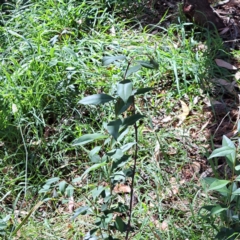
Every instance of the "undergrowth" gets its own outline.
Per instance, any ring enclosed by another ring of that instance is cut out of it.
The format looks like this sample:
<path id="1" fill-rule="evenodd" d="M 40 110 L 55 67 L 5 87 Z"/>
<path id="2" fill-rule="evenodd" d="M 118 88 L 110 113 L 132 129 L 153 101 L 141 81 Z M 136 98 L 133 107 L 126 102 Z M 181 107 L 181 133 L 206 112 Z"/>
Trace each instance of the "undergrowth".
<path id="1" fill-rule="evenodd" d="M 180 18 L 167 28 L 156 24 L 157 34 L 137 22 L 135 17 L 142 14 L 144 7 L 140 1 L 95 1 L 57 1 L 51 0 L 35 1 L 24 1 L 8 2 L 1 6 L 0 27 L 0 176 L 0 230 L 3 238 L 13 237 L 17 238 L 82 239 L 93 228 L 95 219 L 85 216 L 72 221 L 73 207 L 78 208 L 88 202 L 88 191 L 105 181 L 100 171 L 93 172 L 85 177 L 84 181 L 73 185 L 72 179 L 80 177 L 90 166 L 88 152 L 95 147 L 95 143 L 91 143 L 83 148 L 77 148 L 72 145 L 73 140 L 86 134 L 105 133 L 104 123 L 113 119 L 114 111 L 111 105 L 90 107 L 79 104 L 79 100 L 87 96 L 99 93 L 112 95 L 127 66 L 126 62 L 121 61 L 104 67 L 102 61 L 103 57 L 125 55 L 129 59 L 142 60 L 146 61 L 152 58 L 160 65 L 157 71 L 142 67 L 130 77 L 135 88 L 154 88 L 153 92 L 142 95 L 135 103 L 137 111 L 146 117 L 138 127 L 138 158 L 134 194 L 135 202 L 132 214 L 134 230 L 132 239 L 211 239 L 217 231 L 198 214 L 200 207 L 211 202 L 210 198 L 206 197 L 194 174 L 186 178 L 185 169 L 193 163 L 193 157 L 205 159 L 210 154 L 204 137 L 193 140 L 190 133 L 193 128 L 200 130 L 205 117 L 191 116 L 181 125 L 177 126 L 178 116 L 181 112 L 179 100 L 186 102 L 193 112 L 197 112 L 202 116 L 201 108 L 212 87 L 210 80 L 216 77 L 230 79 L 231 75 L 227 70 L 219 69 L 214 62 L 214 58 L 224 58 L 228 55 L 218 35 L 205 29 L 200 29 Z M 125 144 L 135 140 L 131 131 L 124 138 Z M 170 125 L 160 121 L 170 115 L 172 120 Z M 129 194 L 123 194 L 118 201 L 123 201 Z M 156 155 L 156 144 L 160 144 L 160 149 Z"/>

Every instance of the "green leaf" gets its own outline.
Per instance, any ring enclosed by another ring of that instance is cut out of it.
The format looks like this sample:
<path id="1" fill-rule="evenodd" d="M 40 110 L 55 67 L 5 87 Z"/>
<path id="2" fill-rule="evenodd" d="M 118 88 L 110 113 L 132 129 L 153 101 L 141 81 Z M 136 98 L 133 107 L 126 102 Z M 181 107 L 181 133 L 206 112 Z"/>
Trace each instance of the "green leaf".
<path id="1" fill-rule="evenodd" d="M 123 124 L 121 125 L 125 126 L 129 126 L 134 124 L 139 120 L 145 117 L 144 115 L 139 114 L 135 114 L 135 115 L 128 117 L 124 119 L 123 120 Z"/>
<path id="2" fill-rule="evenodd" d="M 234 144 L 228 137 L 224 135 L 223 138 L 222 144 L 223 148 L 225 146 L 231 147 L 229 148 L 234 148 L 235 150 L 235 145 Z"/>
<path id="3" fill-rule="evenodd" d="M 61 181 L 59 184 L 59 191 L 63 194 L 64 194 L 67 182 L 66 184 L 66 181 Z"/>
<path id="4" fill-rule="evenodd" d="M 119 182 L 120 181 L 125 181 L 126 177 L 125 173 L 122 171 L 118 171 L 120 172 L 115 172 L 114 175 L 114 180 Z"/>
<path id="5" fill-rule="evenodd" d="M 238 166 L 235 166 L 235 170 L 238 171 L 240 170 L 240 165 L 236 165 Z"/>
<path id="6" fill-rule="evenodd" d="M 118 168 L 122 167 L 127 163 L 130 158 L 131 157 L 127 155 L 123 155 L 120 159 L 117 159 L 113 161 L 112 166 L 112 171 Z M 123 179 L 122 177 L 121 179 Z"/>
<path id="7" fill-rule="evenodd" d="M 222 188 L 228 184 L 229 183 L 231 182 L 228 180 L 222 180 L 216 179 L 215 181 L 210 184 L 212 185 L 210 185 L 208 190 L 210 191 L 215 190 L 221 189 Z"/>
<path id="8" fill-rule="evenodd" d="M 155 70 L 156 68 L 156 71 L 159 67 L 159 63 L 152 58 L 150 60 L 150 65 L 151 63 Z"/>
<path id="9" fill-rule="evenodd" d="M 219 214 L 219 213 L 228 209 L 227 207 L 222 207 L 221 205 L 218 205 L 214 206 L 211 210 L 211 214 L 214 215 Z"/>
<path id="10" fill-rule="evenodd" d="M 108 137 L 107 135 L 104 135 L 100 133 L 95 133 L 93 134 L 88 134 L 84 135 L 79 138 L 74 140 L 72 144 L 72 146 L 78 146 L 82 145 L 81 146 L 96 140 L 103 139 L 104 139 Z"/>
<path id="11" fill-rule="evenodd" d="M 102 62 L 104 66 L 106 66 L 117 60 L 122 60 L 126 59 L 126 56 L 122 55 L 118 55 L 120 56 L 105 56 L 102 58 Z"/>
<path id="12" fill-rule="evenodd" d="M 237 130 L 239 134 L 240 132 L 240 119 L 237 124 Z"/>
<path id="13" fill-rule="evenodd" d="M 240 195 L 240 188 L 237 189 L 231 193 L 234 195 Z"/>
<path id="14" fill-rule="evenodd" d="M 104 162 L 101 162 L 103 163 L 98 163 L 93 165 L 86 170 L 82 175 L 83 176 L 73 179 L 72 183 L 73 181 L 73 183 L 81 181 L 84 176 L 85 176 L 90 172 L 100 168 L 108 163 Z"/>
<path id="15" fill-rule="evenodd" d="M 228 156 L 226 155 L 231 154 L 235 152 L 235 148 L 229 147 L 230 146 L 225 146 L 214 150 L 210 156 L 207 158 L 210 159 L 216 157 L 224 156 Z"/>
<path id="16" fill-rule="evenodd" d="M 98 186 L 98 187 L 92 190 L 91 193 L 92 191 L 92 196 L 95 202 L 96 198 L 102 193 L 102 191 L 106 188 L 102 186 Z"/>
<path id="17" fill-rule="evenodd" d="M 235 180 L 236 181 L 238 181 L 236 182 L 240 181 L 240 175 L 236 177 Z"/>
<path id="18" fill-rule="evenodd" d="M 51 185 L 51 184 L 59 181 L 61 179 L 59 177 L 55 177 L 47 180 L 45 185 Z"/>
<path id="19" fill-rule="evenodd" d="M 110 151 L 106 154 L 109 156 L 114 159 L 119 159 L 123 156 L 123 152 L 119 149 L 114 149 Z"/>
<path id="20" fill-rule="evenodd" d="M 141 88 L 133 91 L 133 94 L 136 95 L 144 94 L 154 89 L 154 88 L 149 87 L 147 88 Z"/>
<path id="21" fill-rule="evenodd" d="M 117 92 L 120 98 L 121 98 L 126 104 L 129 98 L 132 94 L 132 88 L 133 86 L 131 81 L 129 80 L 125 80 L 120 82 L 119 83 L 117 86 Z"/>
<path id="22" fill-rule="evenodd" d="M 69 184 L 67 188 L 66 189 L 66 195 L 69 197 L 73 196 L 74 191 L 74 187 L 73 186 Z"/>
<path id="23" fill-rule="evenodd" d="M 77 209 L 76 210 L 72 218 L 70 219 L 73 220 L 81 214 L 81 215 L 85 215 L 90 207 L 88 206 L 84 206 L 82 207 L 81 207 Z"/>
<path id="24" fill-rule="evenodd" d="M 86 105 L 96 105 L 106 103 L 115 99 L 111 96 L 106 94 L 95 94 L 93 95 L 92 95 L 85 97 L 81 100 L 78 103 Z"/>
<path id="25" fill-rule="evenodd" d="M 133 102 L 134 98 L 133 96 L 130 96 L 127 101 L 126 104 L 120 97 L 115 104 L 115 115 L 117 116 L 121 114 L 128 109 Z"/>
<path id="26" fill-rule="evenodd" d="M 115 219 L 115 225 L 118 231 L 120 231 L 122 234 L 125 230 L 126 232 L 126 225 L 123 221 L 118 215 Z"/>
<path id="27" fill-rule="evenodd" d="M 141 65 L 138 65 L 134 66 L 128 69 L 128 70 L 125 77 L 127 78 L 128 76 L 135 72 L 136 72 L 141 69 L 142 66 Z"/>
<path id="28" fill-rule="evenodd" d="M 156 67 L 154 64 L 148 61 L 137 61 L 140 65 L 141 63 L 141 67 L 142 66 L 149 69 L 155 69 Z"/>
<path id="29" fill-rule="evenodd" d="M 131 142 L 133 143 L 128 143 L 122 146 L 121 145 L 121 149 L 123 153 L 130 149 L 132 146 L 136 144 L 136 142 Z"/>
<path id="30" fill-rule="evenodd" d="M 117 142 L 117 139 L 119 135 L 119 129 L 122 124 L 122 121 L 119 119 L 117 119 L 117 120 L 109 122 L 106 127 L 106 128 L 109 133 L 109 135 L 110 133 Z"/>

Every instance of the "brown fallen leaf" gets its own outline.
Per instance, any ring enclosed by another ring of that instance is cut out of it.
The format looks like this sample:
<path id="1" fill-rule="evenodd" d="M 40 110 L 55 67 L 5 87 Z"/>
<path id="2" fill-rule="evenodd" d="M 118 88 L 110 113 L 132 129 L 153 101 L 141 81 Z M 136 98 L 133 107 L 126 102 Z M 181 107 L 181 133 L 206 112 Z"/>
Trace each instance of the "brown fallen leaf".
<path id="1" fill-rule="evenodd" d="M 219 59 L 215 59 L 216 64 L 220 67 L 221 67 L 231 70 L 237 70 L 237 68 L 233 65 L 223 60 Z"/>
<path id="2" fill-rule="evenodd" d="M 131 192 L 131 188 L 127 185 L 122 184 L 118 184 L 114 187 L 113 191 L 116 193 L 130 193 Z"/>
<path id="3" fill-rule="evenodd" d="M 179 120 L 179 124 L 178 122 L 177 126 L 180 126 L 184 121 L 189 114 L 190 111 L 189 108 L 186 103 L 180 100 L 182 108 L 182 110 L 183 112 L 179 115 L 177 117 Z"/>

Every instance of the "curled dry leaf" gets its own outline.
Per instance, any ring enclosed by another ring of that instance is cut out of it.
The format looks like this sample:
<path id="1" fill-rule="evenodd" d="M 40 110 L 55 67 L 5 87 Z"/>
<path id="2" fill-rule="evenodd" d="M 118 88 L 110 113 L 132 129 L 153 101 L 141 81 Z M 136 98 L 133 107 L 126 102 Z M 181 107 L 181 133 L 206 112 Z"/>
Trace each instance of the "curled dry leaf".
<path id="1" fill-rule="evenodd" d="M 237 68 L 233 65 L 223 60 L 219 59 L 215 59 L 216 64 L 220 67 L 221 67 L 231 70 L 237 70 Z"/>
<path id="2" fill-rule="evenodd" d="M 179 120 L 179 124 L 178 122 L 177 126 L 180 126 L 189 114 L 190 111 L 189 108 L 186 103 L 180 100 L 182 108 L 182 112 L 183 111 L 180 115 L 177 116 Z"/>

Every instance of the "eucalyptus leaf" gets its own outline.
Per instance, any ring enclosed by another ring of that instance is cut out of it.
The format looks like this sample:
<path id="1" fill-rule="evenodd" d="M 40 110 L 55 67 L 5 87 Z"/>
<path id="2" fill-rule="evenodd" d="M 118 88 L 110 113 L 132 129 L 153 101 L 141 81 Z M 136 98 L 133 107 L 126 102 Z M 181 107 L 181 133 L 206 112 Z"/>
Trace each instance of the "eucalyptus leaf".
<path id="1" fill-rule="evenodd" d="M 132 96 L 130 96 L 127 101 L 126 104 L 120 97 L 117 101 L 115 105 L 115 115 L 117 116 L 121 114 L 128 109 L 131 105 L 132 104 L 133 104 L 134 97 Z"/>
<path id="2" fill-rule="evenodd" d="M 134 91 L 133 94 L 136 95 L 144 94 L 154 89 L 154 88 L 149 87 L 147 88 L 141 88 Z"/>
<path id="3" fill-rule="evenodd" d="M 119 83 L 117 86 L 117 92 L 120 98 L 121 98 L 126 104 L 129 98 L 132 94 L 132 90 L 133 86 L 131 81 L 129 80 L 125 80 L 120 82 Z"/>
<path id="4" fill-rule="evenodd" d="M 224 135 L 223 137 L 222 146 L 225 147 L 223 146 L 228 146 L 228 147 L 236 149 L 234 144 L 228 137 Z"/>
<path id="5" fill-rule="evenodd" d="M 66 181 L 61 181 L 58 186 L 59 186 L 59 191 L 63 194 L 64 194 L 67 183 Z"/>
<path id="6" fill-rule="evenodd" d="M 136 144 L 136 142 L 130 142 L 132 143 L 128 143 L 122 146 L 121 145 L 121 149 L 123 153 L 130 149 L 130 148 Z"/>
<path id="7" fill-rule="evenodd" d="M 137 61 L 140 65 L 141 63 L 141 67 L 142 66 L 149 69 L 155 69 L 156 67 L 154 64 L 148 61 Z"/>
<path id="8" fill-rule="evenodd" d="M 73 220 L 80 215 L 85 215 L 90 207 L 88 206 L 85 206 L 81 207 L 77 209 L 76 210 L 72 218 L 70 219 Z"/>
<path id="9" fill-rule="evenodd" d="M 94 199 L 95 202 L 96 198 L 98 198 L 101 193 L 102 193 L 105 188 L 106 187 L 100 186 L 99 186 L 95 188 L 91 191 L 93 199 Z"/>
<path id="10" fill-rule="evenodd" d="M 134 124 L 139 120 L 145 117 L 146 116 L 137 113 L 137 114 L 134 115 L 126 118 L 124 119 L 123 120 L 123 124 L 121 125 L 125 126 L 129 126 Z"/>
<path id="11" fill-rule="evenodd" d="M 59 177 L 55 177 L 47 180 L 45 185 L 51 185 L 51 184 L 59 181 L 61 179 Z"/>
<path id="12" fill-rule="evenodd" d="M 106 94 L 95 94 L 93 95 L 92 95 L 85 97 L 77 103 L 79 103 L 85 105 L 96 105 L 106 103 L 111 101 L 115 99 L 111 96 Z"/>
<path id="13" fill-rule="evenodd" d="M 108 137 L 107 135 L 104 135 L 100 133 L 95 133 L 93 134 L 86 134 L 82 136 L 81 137 L 74 140 L 72 144 L 72 146 L 78 146 L 82 145 L 81 146 L 94 141 L 97 140 L 104 139 Z"/>
<path id="14" fill-rule="evenodd" d="M 117 120 L 109 122 L 106 127 L 106 128 L 109 133 L 109 135 L 110 133 L 117 142 L 117 139 L 119 135 L 119 129 L 122 124 L 122 121 L 119 119 L 117 119 Z"/>
<path id="15" fill-rule="evenodd" d="M 104 66 L 106 66 L 112 63 L 117 60 L 122 60 L 126 59 L 126 56 L 122 55 L 118 55 L 120 56 L 105 56 L 102 58 L 102 62 Z"/>
<path id="16" fill-rule="evenodd" d="M 140 70 L 142 66 L 141 65 L 138 65 L 134 66 L 128 69 L 128 70 L 125 77 L 127 78 L 128 76 L 135 72 L 139 71 Z"/>
<path id="17" fill-rule="evenodd" d="M 214 206 L 211 210 L 211 214 L 214 215 L 218 214 L 223 211 L 225 211 L 229 208 L 225 207 L 222 207 L 221 205 L 218 205 Z"/>
<path id="18" fill-rule="evenodd" d="M 118 231 L 122 232 L 122 234 L 125 230 L 126 232 L 126 225 L 123 221 L 118 215 L 115 219 L 115 225 Z"/>

